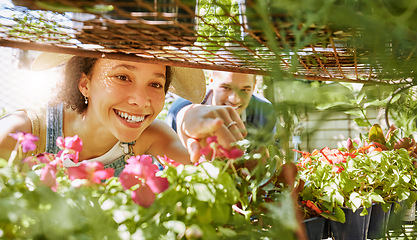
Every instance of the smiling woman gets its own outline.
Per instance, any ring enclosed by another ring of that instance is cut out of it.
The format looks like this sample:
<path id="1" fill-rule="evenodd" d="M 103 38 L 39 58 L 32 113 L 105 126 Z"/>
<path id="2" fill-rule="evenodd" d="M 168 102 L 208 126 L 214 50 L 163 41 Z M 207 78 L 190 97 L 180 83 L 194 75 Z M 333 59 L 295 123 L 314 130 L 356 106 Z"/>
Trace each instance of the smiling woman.
<path id="1" fill-rule="evenodd" d="M 98 161 L 116 170 L 116 175 L 122 171 L 128 157 L 135 155 L 149 154 L 155 156 L 166 156 L 184 164 L 198 161 L 201 140 L 216 133 L 221 143 L 227 147 L 233 142 L 243 138 L 244 126 L 235 110 L 229 107 L 213 107 L 195 104 L 181 114 L 180 120 L 184 129 L 178 135 L 162 121 L 155 119 L 164 107 L 165 94 L 169 90 L 193 102 L 200 102 L 205 94 L 205 82 L 202 69 L 188 69 L 148 63 L 115 60 L 104 58 L 91 58 L 62 54 L 42 53 L 35 61 L 32 67 L 36 70 L 45 70 L 65 63 L 65 76 L 59 97 L 43 109 L 18 111 L 0 119 L 0 156 L 7 159 L 15 146 L 16 140 L 8 135 L 13 132 L 29 132 L 39 137 L 37 150 L 28 154 L 47 152 L 55 153 L 59 151 L 55 141 L 58 137 L 77 136 L 83 140 L 83 148 L 79 155 L 79 161 Z M 241 131 L 230 131 L 223 123 L 234 122 Z M 64 163 L 67 167 L 72 167 L 80 164 L 67 159 Z"/>

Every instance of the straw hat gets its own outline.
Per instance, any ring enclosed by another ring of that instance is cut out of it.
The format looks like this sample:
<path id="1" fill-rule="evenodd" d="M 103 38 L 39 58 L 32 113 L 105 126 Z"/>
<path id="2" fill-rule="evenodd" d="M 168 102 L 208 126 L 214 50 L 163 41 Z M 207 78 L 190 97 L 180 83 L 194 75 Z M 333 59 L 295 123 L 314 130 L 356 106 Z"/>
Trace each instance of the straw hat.
<path id="1" fill-rule="evenodd" d="M 206 84 L 203 70 L 199 69 L 169 66 L 170 71 L 171 83 L 169 89 L 169 91 L 194 103 L 201 103 L 205 97 L 206 89 Z M 35 71 L 39 71 L 46 70 L 51 68 L 56 67 L 66 62 L 70 59 L 76 55 L 74 55 L 57 53 L 43 52 L 33 61 L 31 69 Z"/>

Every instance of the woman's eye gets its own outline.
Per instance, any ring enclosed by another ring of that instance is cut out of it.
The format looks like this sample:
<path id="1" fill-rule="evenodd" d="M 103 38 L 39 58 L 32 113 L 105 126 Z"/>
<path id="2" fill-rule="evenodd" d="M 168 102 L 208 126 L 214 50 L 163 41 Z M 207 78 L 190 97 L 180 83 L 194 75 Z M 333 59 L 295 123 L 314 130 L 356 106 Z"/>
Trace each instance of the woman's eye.
<path id="1" fill-rule="evenodd" d="M 155 88 L 159 88 L 157 89 L 162 88 L 164 87 L 162 84 L 158 83 L 154 82 L 156 83 L 151 83 L 150 85 Z"/>
<path id="2" fill-rule="evenodd" d="M 117 78 L 122 81 L 128 81 L 129 79 L 129 77 L 125 75 L 116 75 L 116 79 Z"/>

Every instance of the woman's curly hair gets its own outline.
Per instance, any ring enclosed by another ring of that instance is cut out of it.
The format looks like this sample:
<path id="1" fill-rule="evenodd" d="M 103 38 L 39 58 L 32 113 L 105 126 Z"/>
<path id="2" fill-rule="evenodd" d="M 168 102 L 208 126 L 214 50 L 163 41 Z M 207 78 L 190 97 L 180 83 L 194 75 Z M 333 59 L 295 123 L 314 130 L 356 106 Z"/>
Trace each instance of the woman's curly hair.
<path id="1" fill-rule="evenodd" d="M 64 71 L 64 80 L 60 89 L 60 91 L 57 97 L 59 101 L 64 103 L 67 107 L 72 109 L 81 114 L 85 112 L 87 108 L 88 104 L 85 104 L 85 100 L 83 95 L 78 88 L 79 82 L 83 73 L 88 76 L 90 76 L 92 72 L 94 66 L 97 60 L 97 58 L 75 56 L 70 59 L 66 64 Z M 166 76 L 165 93 L 167 92 L 171 81 L 170 70 L 167 65 Z"/>

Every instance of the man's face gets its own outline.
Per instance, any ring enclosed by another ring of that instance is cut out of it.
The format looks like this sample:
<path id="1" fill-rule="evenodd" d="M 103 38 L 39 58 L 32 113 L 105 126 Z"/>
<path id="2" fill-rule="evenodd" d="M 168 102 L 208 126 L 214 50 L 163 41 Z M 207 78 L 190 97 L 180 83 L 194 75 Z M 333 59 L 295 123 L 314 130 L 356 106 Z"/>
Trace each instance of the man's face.
<path id="1" fill-rule="evenodd" d="M 255 85 L 255 75 L 237 73 L 227 72 L 214 71 L 212 76 L 212 80 L 211 87 L 212 85 L 213 94 L 212 105 L 226 105 L 234 107 L 240 115 L 245 109 L 246 109 L 250 101 Z"/>

